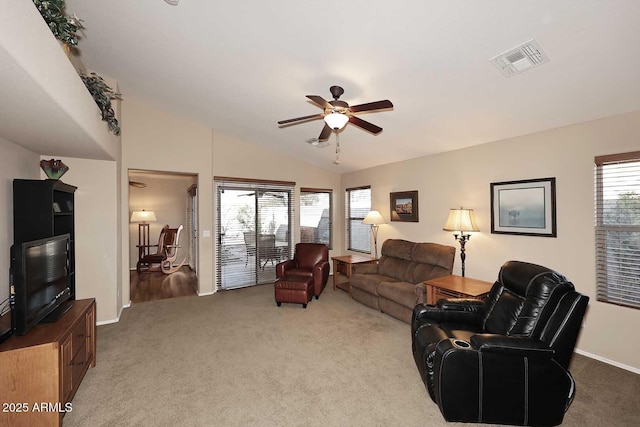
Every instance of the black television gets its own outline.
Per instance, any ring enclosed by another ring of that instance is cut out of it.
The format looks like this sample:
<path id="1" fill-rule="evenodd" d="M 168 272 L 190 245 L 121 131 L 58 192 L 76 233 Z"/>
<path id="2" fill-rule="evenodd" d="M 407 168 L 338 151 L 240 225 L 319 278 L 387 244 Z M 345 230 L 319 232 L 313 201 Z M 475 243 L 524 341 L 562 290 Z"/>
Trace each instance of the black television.
<path id="1" fill-rule="evenodd" d="M 71 298 L 69 268 L 70 264 L 70 234 L 63 234 L 42 239 L 14 244 L 11 249 L 10 282 L 11 316 L 13 332 L 17 335 L 22 335 L 41 322 L 53 322 L 59 318 L 72 307 L 64 302 Z"/>

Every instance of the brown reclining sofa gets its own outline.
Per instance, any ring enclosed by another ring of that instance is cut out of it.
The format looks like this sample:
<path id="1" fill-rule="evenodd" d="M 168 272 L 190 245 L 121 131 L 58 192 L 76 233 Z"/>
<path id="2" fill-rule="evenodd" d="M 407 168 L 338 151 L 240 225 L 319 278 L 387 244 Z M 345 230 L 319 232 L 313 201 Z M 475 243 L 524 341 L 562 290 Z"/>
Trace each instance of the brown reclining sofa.
<path id="1" fill-rule="evenodd" d="M 455 247 L 431 243 L 418 243 L 397 239 L 388 239 L 383 244 L 378 264 L 354 264 L 350 282 L 352 298 L 364 304 L 381 311 L 407 323 L 411 323 L 413 309 L 417 303 L 426 303 L 426 286 L 421 282 L 431 279 L 452 274 L 455 254 Z"/>

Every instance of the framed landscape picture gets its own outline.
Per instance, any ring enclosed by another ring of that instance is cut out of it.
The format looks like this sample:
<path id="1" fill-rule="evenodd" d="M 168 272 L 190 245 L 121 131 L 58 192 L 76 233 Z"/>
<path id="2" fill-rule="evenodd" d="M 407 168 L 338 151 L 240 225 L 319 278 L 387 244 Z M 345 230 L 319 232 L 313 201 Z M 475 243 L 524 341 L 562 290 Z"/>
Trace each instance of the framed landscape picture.
<path id="1" fill-rule="evenodd" d="M 394 192 L 390 193 L 390 209 L 391 213 L 390 215 L 391 221 L 415 222 L 419 222 L 418 217 L 418 191 L 407 191 L 405 192 Z"/>
<path id="2" fill-rule="evenodd" d="M 497 234 L 509 234 L 533 236 L 557 237 L 556 224 L 556 201 L 555 178 L 543 178 L 526 180 L 491 183 L 491 232 Z"/>

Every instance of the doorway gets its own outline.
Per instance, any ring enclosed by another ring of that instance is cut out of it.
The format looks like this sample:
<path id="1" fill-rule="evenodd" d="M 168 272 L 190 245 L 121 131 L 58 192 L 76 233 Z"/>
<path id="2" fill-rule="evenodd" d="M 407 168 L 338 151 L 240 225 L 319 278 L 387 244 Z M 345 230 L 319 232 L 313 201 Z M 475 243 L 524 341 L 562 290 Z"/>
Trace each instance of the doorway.
<path id="1" fill-rule="evenodd" d="M 227 290 L 268 283 L 275 281 L 275 267 L 277 263 L 291 257 L 292 243 L 292 226 L 293 186 L 270 182 L 215 181 L 217 213 L 216 235 L 217 243 L 217 272 L 216 285 L 217 289 Z"/>
<path id="2" fill-rule="evenodd" d="M 129 170 L 129 217 L 136 221 L 132 216 L 133 212 L 146 211 L 145 217 L 151 219 L 143 223 L 130 221 L 129 232 L 130 297 L 132 303 L 197 294 L 198 285 L 197 270 L 197 175 L 145 170 Z M 151 253 L 157 253 L 160 233 L 165 224 L 174 229 L 183 226 L 179 237 L 176 261 L 172 264 L 176 267 L 183 263 L 179 270 L 170 274 L 165 274 L 160 271 L 138 272 L 136 267 L 140 258 Z"/>

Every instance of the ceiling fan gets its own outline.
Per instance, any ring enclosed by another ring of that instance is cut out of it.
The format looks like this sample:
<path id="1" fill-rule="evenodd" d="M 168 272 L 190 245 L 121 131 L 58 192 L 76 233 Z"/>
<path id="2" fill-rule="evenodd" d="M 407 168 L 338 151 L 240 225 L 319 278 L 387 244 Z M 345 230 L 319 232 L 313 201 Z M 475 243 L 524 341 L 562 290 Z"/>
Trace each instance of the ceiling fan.
<path id="1" fill-rule="evenodd" d="M 331 86 L 330 91 L 334 99 L 333 101 L 327 101 L 320 96 L 314 95 L 305 96 L 325 111 L 323 113 L 279 121 L 278 124 L 282 126 L 323 118 L 325 122 L 325 124 L 318 138 L 319 141 L 325 141 L 329 139 L 332 131 L 337 131 L 341 129 L 349 123 L 376 135 L 382 131 L 382 128 L 353 115 L 355 114 L 393 108 L 393 104 L 389 100 L 385 100 L 356 105 L 350 107 L 346 102 L 339 100 L 340 96 L 344 93 L 344 89 L 339 86 Z"/>

